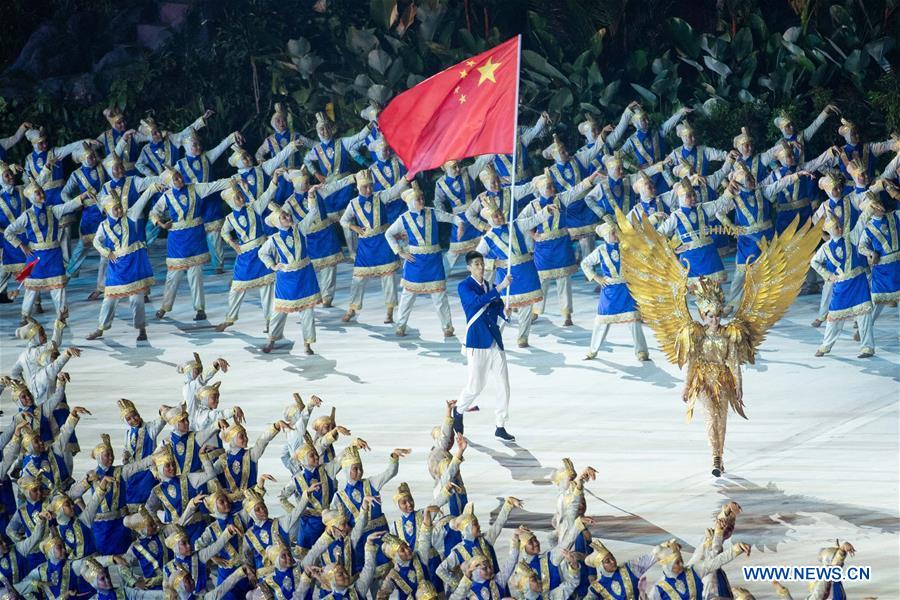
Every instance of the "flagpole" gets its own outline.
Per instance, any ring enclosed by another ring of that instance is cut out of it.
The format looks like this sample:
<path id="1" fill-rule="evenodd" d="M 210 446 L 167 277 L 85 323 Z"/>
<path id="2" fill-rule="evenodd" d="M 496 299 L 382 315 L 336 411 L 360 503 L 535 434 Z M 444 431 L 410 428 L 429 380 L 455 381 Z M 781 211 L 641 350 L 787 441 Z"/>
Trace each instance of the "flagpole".
<path id="1" fill-rule="evenodd" d="M 519 102 L 519 89 L 521 65 L 521 34 L 517 34 L 517 63 L 515 98 L 515 104 L 512 133 L 513 148 L 510 178 L 510 197 L 508 221 L 507 275 L 511 275 L 511 269 L 513 261 L 512 254 L 512 242 L 514 233 L 513 226 L 515 198 L 515 191 L 517 168 L 517 162 L 518 148 L 517 137 Z M 509 308 L 511 293 L 511 286 L 506 287 L 506 307 Z"/>

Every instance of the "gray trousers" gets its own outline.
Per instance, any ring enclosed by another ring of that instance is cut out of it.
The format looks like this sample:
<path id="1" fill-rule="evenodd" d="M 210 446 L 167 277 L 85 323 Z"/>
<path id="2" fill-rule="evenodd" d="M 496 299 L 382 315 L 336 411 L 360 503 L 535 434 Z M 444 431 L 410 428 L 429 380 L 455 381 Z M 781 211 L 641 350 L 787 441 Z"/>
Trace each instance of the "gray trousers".
<path id="1" fill-rule="evenodd" d="M 203 282 L 202 265 L 196 265 L 187 269 L 171 270 L 167 270 L 163 299 L 161 309 L 169 313 L 173 308 L 178 288 L 186 274 L 191 292 L 193 306 L 196 311 L 204 310 L 205 304 L 205 298 L 203 286 Z"/>
<path id="2" fill-rule="evenodd" d="M 39 299 L 39 292 L 25 288 L 21 310 L 22 317 L 31 316 L 33 312 L 35 304 Z M 50 290 L 51 299 L 55 307 L 57 318 L 67 306 L 66 293 L 66 286 Z"/>
<path id="3" fill-rule="evenodd" d="M 316 336 L 314 314 L 313 308 L 308 308 L 303 310 L 298 313 L 290 313 L 299 315 L 301 330 L 305 344 L 311 344 L 316 342 Z M 273 342 L 283 338 L 286 321 L 289 313 L 274 312 L 269 321 L 269 341 Z"/>
<path id="4" fill-rule="evenodd" d="M 517 314 L 517 342 L 528 342 L 531 327 L 534 317 L 531 306 L 526 306 L 518 309 Z"/>
<path id="5" fill-rule="evenodd" d="M 333 300 L 336 288 L 336 274 L 337 266 L 333 264 L 332 266 L 316 269 L 316 274 L 321 296 L 324 302 L 327 302 Z"/>
<path id="6" fill-rule="evenodd" d="M 348 252 L 351 258 L 355 258 L 358 242 L 358 237 L 357 233 L 352 230 L 348 227 L 342 226 L 342 228 L 347 246 Z"/>
<path id="7" fill-rule="evenodd" d="M 595 239 L 592 233 L 592 236 L 582 237 L 577 240 L 581 253 L 581 260 L 591 254 L 595 246 Z"/>
<path id="8" fill-rule="evenodd" d="M 833 282 L 825 281 L 822 286 L 819 310 L 817 317 L 818 319 L 823 321 L 827 318 L 830 302 L 832 295 Z"/>
<path id="9" fill-rule="evenodd" d="M 868 312 L 854 317 L 859 329 L 860 339 L 860 349 L 874 351 L 874 333 L 873 326 L 874 318 L 873 311 Z M 819 350 L 826 353 L 830 351 L 843 329 L 844 323 L 851 319 L 844 319 L 835 321 L 829 320 L 826 323 L 826 327 L 823 340 Z"/>
<path id="10" fill-rule="evenodd" d="M 398 276 L 395 272 L 381 277 L 380 278 L 384 301 L 386 308 L 391 309 L 397 306 L 397 294 Z M 362 310 L 366 284 L 371 278 L 352 277 L 350 291 L 350 299 L 349 308 L 356 311 Z"/>
<path id="11" fill-rule="evenodd" d="M 220 234 L 220 230 L 210 232 L 206 232 L 207 245 L 210 253 L 211 261 L 211 265 L 215 268 L 223 268 L 224 264 L 224 242 Z"/>
<path id="12" fill-rule="evenodd" d="M 224 322 L 230 325 L 237 321 L 241 305 L 249 289 L 233 290 L 229 291 L 228 304 L 228 310 Z M 272 312 L 274 284 L 269 284 L 258 287 L 261 305 L 266 322 L 270 321 Z"/>
<path id="13" fill-rule="evenodd" d="M 143 329 L 146 325 L 144 295 L 142 293 L 129 295 L 128 300 L 132 318 L 132 324 L 135 329 Z M 99 330 L 106 330 L 110 328 L 113 321 L 118 303 L 124 298 L 114 298 L 104 297 L 100 310 L 99 319 Z"/>
<path id="14" fill-rule="evenodd" d="M 883 311 L 887 305 L 884 303 L 879 303 L 875 305 L 875 309 L 873 315 L 873 324 L 878 318 Z M 896 310 L 900 313 L 900 306 L 893 308 Z"/>
<path id="15" fill-rule="evenodd" d="M 543 297 L 542 301 L 534 305 L 533 312 L 539 315 L 545 311 L 546 301 L 549 294 L 550 283 L 555 282 L 560 310 L 562 317 L 570 317 L 572 313 L 572 291 L 570 277 L 567 276 L 556 279 L 549 279 L 541 282 Z"/>
<path id="16" fill-rule="evenodd" d="M 600 322 L 599 318 L 595 318 L 590 345 L 590 352 L 594 354 L 598 352 L 606 338 L 612 324 Z M 636 357 L 639 353 L 648 351 L 646 340 L 643 331 L 641 321 L 637 320 L 625 324 L 630 327 L 634 349 Z"/>
<path id="17" fill-rule="evenodd" d="M 743 288 L 746 277 L 746 267 L 736 268 L 730 285 L 726 299 L 726 306 L 732 306 L 736 309 L 743 295 Z"/>
<path id="18" fill-rule="evenodd" d="M 432 302 L 442 327 L 445 330 L 452 326 L 450 308 L 447 292 L 443 291 L 430 294 Z M 398 316 L 396 320 L 396 329 L 404 329 L 407 325 L 414 304 L 417 296 L 421 295 L 403 289 L 400 295 Z"/>

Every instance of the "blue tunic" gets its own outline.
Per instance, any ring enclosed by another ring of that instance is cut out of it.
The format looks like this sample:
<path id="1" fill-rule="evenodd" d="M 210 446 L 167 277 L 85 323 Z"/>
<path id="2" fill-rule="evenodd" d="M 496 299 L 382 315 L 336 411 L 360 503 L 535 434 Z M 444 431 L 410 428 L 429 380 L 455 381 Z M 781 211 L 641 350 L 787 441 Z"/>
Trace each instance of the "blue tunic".
<path id="1" fill-rule="evenodd" d="M 421 213 L 406 212 L 400 217 L 406 233 L 409 245 L 408 250 L 415 258 L 414 262 L 404 261 L 401 284 L 406 291 L 421 294 L 440 292 L 446 290 L 446 277 L 443 264 L 443 258 L 438 239 L 438 220 L 432 208 L 423 208 Z"/>
<path id="2" fill-rule="evenodd" d="M 24 281 L 26 289 L 37 291 L 57 289 L 65 286 L 67 280 L 62 252 L 60 244 L 64 228 L 62 222 L 56 218 L 50 206 L 45 202 L 41 207 L 33 206 L 26 211 L 27 219 L 24 236 L 35 255 L 31 260 L 38 259 L 32 271 Z"/>
<path id="3" fill-rule="evenodd" d="M 615 323 L 630 322 L 640 318 L 636 304 L 628 289 L 627 285 L 621 275 L 621 263 L 620 248 L 618 243 L 613 244 L 602 241 L 595 251 L 599 254 L 600 260 L 598 264 L 600 274 L 607 279 L 607 284 L 601 288 L 597 311 L 597 321 L 604 323 Z"/>
<path id="4" fill-rule="evenodd" d="M 383 216 L 384 207 L 382 202 L 374 196 L 359 196 L 353 199 L 350 203 L 357 225 L 366 229 L 372 233 L 359 236 L 357 249 L 353 272 L 353 277 L 379 277 L 391 274 L 400 269 L 400 261 L 390 248 L 384 236 L 387 226 Z"/>
<path id="5" fill-rule="evenodd" d="M 895 212 L 891 212 L 881 217 L 874 217 L 867 225 L 864 235 L 868 238 L 871 249 L 879 256 L 879 262 L 871 267 L 871 293 L 873 302 L 881 304 L 900 300 L 900 233 L 900 216 Z"/>
<path id="6" fill-rule="evenodd" d="M 677 577 L 665 577 L 661 582 L 656 585 L 656 590 L 662 600 L 685 600 L 703 597 L 703 584 L 701 579 L 695 571 L 691 567 L 686 567 Z"/>
<path id="7" fill-rule="evenodd" d="M 276 270 L 275 285 L 275 297 L 273 305 L 275 312 L 284 313 L 296 312 L 312 308 L 321 301 L 320 290 L 315 271 L 306 253 L 306 240 L 298 227 L 288 229 L 280 229 L 272 238 L 280 263 L 286 265 L 286 270 Z"/>
<path id="8" fill-rule="evenodd" d="M 527 249 L 525 236 L 517 224 L 513 224 L 514 233 L 512 251 L 513 260 L 511 269 L 512 281 L 509 287 L 509 305 L 514 308 L 525 306 L 539 302 L 543 299 L 540 279 L 533 256 Z M 485 234 L 484 239 L 490 249 L 485 257 L 494 260 L 495 274 L 495 284 L 499 284 L 506 276 L 510 261 L 508 259 L 509 244 L 508 225 L 502 225 L 493 228 Z M 506 298 L 504 293 L 504 303 Z"/>
<path id="9" fill-rule="evenodd" d="M 146 503 L 153 489 L 158 483 L 151 470 L 134 473 L 127 481 L 126 494 L 126 504 L 130 506 Z M 133 460 L 137 461 L 151 455 L 156 447 L 156 442 L 147 430 L 146 424 L 136 427 L 130 427 L 126 433 L 126 449 L 131 455 Z"/>
<path id="10" fill-rule="evenodd" d="M 61 192 L 65 182 L 65 165 L 63 160 L 57 160 L 51 170 L 50 180 L 42 183 L 42 187 L 45 193 L 46 198 L 45 203 L 51 206 L 61 204 L 62 200 Z M 40 174 L 46 164 L 49 157 L 49 151 L 40 152 L 34 151 L 26 158 L 25 168 L 28 172 L 31 180 L 41 181 Z M 67 222 L 74 222 L 74 216 L 70 216 Z"/>
<path id="11" fill-rule="evenodd" d="M 762 239 L 771 241 L 775 234 L 772 218 L 772 207 L 769 201 L 763 196 L 762 191 L 758 188 L 752 191 L 741 190 L 734 198 L 735 210 L 734 224 L 744 229 L 738 237 L 737 245 L 736 268 L 745 268 L 760 256 L 760 243 Z"/>
<path id="12" fill-rule="evenodd" d="M 108 217 L 100 225 L 105 235 L 102 246 L 115 253 L 116 260 L 109 263 L 106 276 L 105 296 L 109 298 L 119 298 L 146 293 L 154 283 L 153 273 L 143 236 L 144 228 L 135 221 L 127 218 L 116 219 Z"/>
<path id="13" fill-rule="evenodd" d="M 134 541 L 131 547 L 131 553 L 135 558 L 141 571 L 141 576 L 145 579 L 149 579 L 162 574 L 162 568 L 171 558 L 171 552 L 164 544 L 158 533 L 154 535 L 146 537 L 141 537 Z M 161 581 L 152 589 L 161 589 L 162 586 Z"/>
<path id="14" fill-rule="evenodd" d="M 603 573 L 598 573 L 597 579 L 591 586 L 591 591 L 599 598 L 605 600 L 608 598 L 615 600 L 629 600 L 632 598 L 637 598 L 639 593 L 639 579 L 632 571 L 630 567 L 626 564 L 618 568 L 612 575 L 608 576 Z"/>
<path id="15" fill-rule="evenodd" d="M 853 318 L 871 311 L 872 307 L 870 291 L 867 275 L 867 262 L 846 236 L 836 240 L 832 239 L 823 246 L 825 257 L 824 269 L 838 277 L 833 285 L 828 315 L 828 321 L 836 321 Z"/>
<path id="16" fill-rule="evenodd" d="M 567 207 L 563 207 L 565 225 L 568 229 L 568 233 L 572 239 L 593 235 L 595 226 L 599 222 L 599 218 L 590 208 L 583 197 L 570 203 Z M 567 163 L 556 163 L 550 169 L 550 175 L 557 189 L 561 191 L 573 188 L 589 175 L 589 169 L 580 163 L 577 158 L 571 157 Z M 539 271 L 541 270 L 541 260 L 537 258 L 538 251 L 536 247 L 535 253 Z M 543 207 L 545 199 L 536 197 L 536 200 L 540 200 Z"/>
<path id="17" fill-rule="evenodd" d="M 293 478 L 293 483 L 298 494 L 306 494 L 309 498 L 307 508 L 298 522 L 296 536 L 297 543 L 301 548 L 309 550 L 325 529 L 321 517 L 322 509 L 329 507 L 335 494 L 336 486 L 335 482 L 328 474 L 324 467 L 320 466 L 313 470 L 303 467 L 302 472 Z M 315 490 L 311 495 L 307 494 L 307 490 L 317 481 L 320 485 L 319 489 Z"/>
<path id="18" fill-rule="evenodd" d="M 539 224 L 536 228 L 538 236 L 534 245 L 534 261 L 541 281 L 558 279 L 568 277 L 577 270 L 574 254 L 570 240 L 570 233 L 568 226 L 571 213 L 558 210 L 546 221 Z M 553 202 L 559 208 L 559 200 L 545 198 L 541 196 L 532 201 L 535 213 Z"/>
<path id="19" fill-rule="evenodd" d="M 99 195 L 106 180 L 105 172 L 101 166 L 90 167 L 82 166 L 73 173 L 75 177 L 81 192 L 91 192 L 95 195 Z M 98 204 L 94 201 L 84 200 L 80 226 L 80 233 L 85 243 L 89 243 L 103 219 L 103 215 Z"/>
<path id="20" fill-rule="evenodd" d="M 0 230 L 4 230 L 16 220 L 26 209 L 26 203 L 18 189 L 14 188 L 10 191 L 0 191 Z M 6 240 L 5 236 L 0 236 L 0 249 L 2 249 L 2 267 L 3 271 L 14 274 L 20 272 L 26 265 L 27 259 L 23 251 Z M 25 241 L 25 236 L 19 236 L 20 241 Z"/>
<path id="21" fill-rule="evenodd" d="M 125 527 L 123 522 L 126 506 L 125 500 L 127 487 L 127 481 L 122 477 L 122 467 L 111 467 L 107 469 L 97 466 L 95 471 L 99 480 L 109 476 L 112 481 L 101 501 L 97 516 L 93 522 L 92 529 L 96 546 L 102 550 L 103 554 L 124 554 L 128 550 L 131 539 L 129 530 Z M 94 495 L 101 493 L 97 481 L 92 486 Z"/>
<path id="22" fill-rule="evenodd" d="M 622 213 L 627 215 L 639 198 L 632 188 L 629 179 L 621 179 L 617 180 L 609 178 L 600 182 L 602 194 L 598 202 L 600 209 L 604 215 L 604 219 L 609 219 L 615 222 L 616 216 L 615 208 L 618 208 Z"/>
<path id="23" fill-rule="evenodd" d="M 799 214 L 799 226 L 803 225 L 812 217 L 812 198 L 816 197 L 815 182 L 810 178 L 801 178 L 800 181 L 792 183 L 777 194 L 775 208 L 775 229 L 780 235 L 792 222 Z M 767 185 L 792 174 L 796 169 L 784 166 L 773 171 L 765 181 Z"/>
<path id="24" fill-rule="evenodd" d="M 678 220 L 675 235 L 681 243 L 675 250 L 676 254 L 680 260 L 689 270 L 689 277 L 693 278 L 704 276 L 720 279 L 724 279 L 724 266 L 719 255 L 714 242 L 706 232 L 710 226 L 705 212 L 697 207 L 682 206 L 673 211 L 672 215 Z"/>
<path id="25" fill-rule="evenodd" d="M 657 130 L 645 132 L 639 129 L 631 135 L 626 143 L 625 149 L 634 156 L 639 167 L 645 168 L 662 160 L 669 150 L 664 137 Z M 659 195 L 669 190 L 669 185 L 661 173 L 657 173 L 651 176 L 656 191 Z"/>
<path id="26" fill-rule="evenodd" d="M 474 199 L 474 181 L 467 176 L 462 175 L 454 177 L 444 174 L 437 182 L 437 186 L 448 200 L 450 204 L 450 212 L 461 217 Z M 475 248 L 481 235 L 481 231 L 475 227 L 471 223 L 465 222 L 462 235 L 458 235 L 458 227 L 451 227 L 449 252 L 456 254 L 463 254 Z"/>
<path id="27" fill-rule="evenodd" d="M 341 242 L 338 232 L 331 217 L 326 211 L 325 199 L 317 193 L 315 199 L 318 210 L 318 215 L 315 222 L 308 226 L 306 236 L 306 250 L 316 270 L 334 266 L 344 261 Z M 295 221 L 302 221 L 308 213 L 308 195 L 295 193 L 285 204 L 285 208 L 290 210 Z"/>
<path id="28" fill-rule="evenodd" d="M 179 189 L 170 189 L 164 196 L 169 214 L 173 224 L 168 233 L 167 244 L 167 257 L 166 262 L 168 270 L 181 270 L 205 264 L 211 259 L 207 247 L 204 225 L 200 199 L 192 185 L 186 185 Z"/>
<path id="29" fill-rule="evenodd" d="M 200 156 L 187 156 L 179 160 L 176 164 L 176 168 L 181 174 L 186 185 L 197 183 L 208 183 L 211 179 L 211 165 L 205 154 Z M 215 231 L 221 228 L 226 214 L 226 206 L 219 191 L 202 198 L 200 212 L 205 232 Z"/>
<path id="30" fill-rule="evenodd" d="M 373 178 L 375 192 L 379 192 L 390 188 L 397 183 L 400 177 L 406 174 L 407 169 L 398 158 L 394 157 L 386 161 L 376 159 L 370 167 L 369 165 L 369 170 Z M 407 207 L 404 201 L 399 197 L 394 199 L 387 204 L 386 211 L 387 215 L 386 220 L 387 223 L 392 223 L 403 214 Z"/>
<path id="31" fill-rule="evenodd" d="M 239 209 L 232 210 L 226 218 L 237 238 L 235 242 L 239 245 L 240 250 L 235 259 L 231 291 L 240 291 L 270 285 L 275 279 L 275 274 L 259 258 L 258 249 L 265 241 L 265 229 L 262 217 L 251 207 L 246 204 Z"/>

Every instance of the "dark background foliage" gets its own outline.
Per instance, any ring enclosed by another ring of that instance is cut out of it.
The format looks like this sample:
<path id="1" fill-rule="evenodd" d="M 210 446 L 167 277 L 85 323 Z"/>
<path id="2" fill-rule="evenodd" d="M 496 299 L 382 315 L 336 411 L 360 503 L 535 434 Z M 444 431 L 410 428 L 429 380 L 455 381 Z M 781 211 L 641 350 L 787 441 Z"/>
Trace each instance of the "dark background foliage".
<path id="1" fill-rule="evenodd" d="M 292 108 L 295 129 L 312 134 L 313 113 L 329 106 L 343 131 L 363 124 L 356 113 L 372 99 L 384 100 L 445 67 L 519 33 L 523 33 L 522 118 L 531 122 L 544 108 L 550 111 L 562 135 L 575 139 L 571 125 L 588 113 L 611 123 L 631 100 L 638 99 L 661 121 L 684 103 L 698 107 L 694 120 L 705 144 L 728 148 L 741 126 L 748 126 L 758 141 L 774 141 L 773 114 L 783 108 L 805 125 L 829 101 L 859 123 L 867 140 L 900 130 L 900 88 L 893 65 L 897 64 L 898 0 L 707 0 L 186 0 L 190 9 L 182 23 L 151 51 L 139 36 L 141 24 L 158 24 L 168 4 L 153 0 L 7 0 L 0 30 L 0 134 L 9 135 L 23 119 L 44 125 L 59 142 L 97 135 L 107 127 L 100 111 L 111 104 L 124 109 L 132 125 L 148 113 L 171 129 L 183 127 L 208 107 L 218 111 L 207 135 L 216 139 L 238 128 L 254 143 L 266 135 L 273 102 L 286 101 Z M 836 141 L 834 122 L 817 138 L 814 150 Z"/>

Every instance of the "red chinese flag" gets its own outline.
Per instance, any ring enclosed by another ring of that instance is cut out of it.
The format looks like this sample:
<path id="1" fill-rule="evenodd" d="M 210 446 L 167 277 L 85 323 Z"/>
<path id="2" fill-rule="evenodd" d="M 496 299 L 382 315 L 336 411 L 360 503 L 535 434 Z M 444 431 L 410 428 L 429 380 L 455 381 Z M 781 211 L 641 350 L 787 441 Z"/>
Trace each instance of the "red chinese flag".
<path id="1" fill-rule="evenodd" d="M 23 282 L 31 273 L 38 262 L 40 258 L 36 258 L 29 262 L 20 273 L 16 274 L 15 278 L 17 282 Z"/>
<path id="2" fill-rule="evenodd" d="M 493 153 L 512 154 L 514 146 L 517 83 L 519 71 L 519 36 L 439 73 L 394 98 L 380 114 L 378 124 L 387 142 L 408 168 L 407 178 L 411 179 L 418 172 L 438 167 L 448 160 Z"/>

